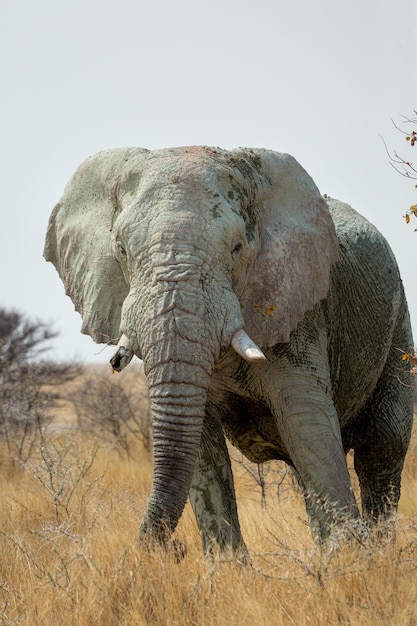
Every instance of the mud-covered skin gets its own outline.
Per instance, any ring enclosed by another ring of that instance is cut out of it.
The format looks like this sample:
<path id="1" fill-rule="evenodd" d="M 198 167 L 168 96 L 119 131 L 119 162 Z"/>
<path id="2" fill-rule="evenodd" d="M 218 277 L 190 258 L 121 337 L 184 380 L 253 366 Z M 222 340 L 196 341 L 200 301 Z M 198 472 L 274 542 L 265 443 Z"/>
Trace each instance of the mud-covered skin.
<path id="1" fill-rule="evenodd" d="M 412 424 L 412 382 L 406 365 L 402 364 L 399 349 L 412 350 L 413 343 L 406 303 L 395 260 L 387 244 L 375 228 L 346 206 L 334 201 L 329 201 L 341 247 L 341 260 L 332 270 L 329 297 L 308 313 L 291 336 L 290 342 L 265 350 L 267 362 L 254 364 L 245 363 L 230 350 L 222 356 L 215 369 L 210 386 L 207 413 L 220 419 L 226 437 L 250 460 L 257 463 L 274 460 L 283 460 L 293 467 L 302 467 L 303 459 L 298 460 L 286 444 L 285 426 L 286 412 L 281 398 L 292 393 L 287 384 L 292 375 L 303 378 L 305 391 L 294 385 L 295 409 L 315 415 L 315 407 L 325 395 L 332 399 L 334 438 L 338 438 L 336 419 L 340 425 L 344 452 L 355 449 L 355 466 L 360 480 L 363 514 L 366 520 L 377 521 L 394 515 L 400 495 L 400 479 Z M 313 427 L 307 430 L 302 455 L 315 454 L 317 424 L 320 417 L 316 416 Z M 213 487 L 208 484 L 204 495 L 205 509 L 197 513 L 207 528 L 212 522 L 208 502 L 215 501 L 208 494 Z M 326 535 L 325 522 L 317 512 L 309 511 L 316 519 L 313 525 L 318 536 Z M 312 346 L 321 344 L 326 350 L 326 359 L 314 357 Z M 308 492 L 308 481 L 297 471 L 301 486 Z M 315 442 L 312 447 L 307 440 L 310 435 Z M 346 468 L 339 467 L 340 475 Z"/>
<path id="2" fill-rule="evenodd" d="M 396 263 L 386 243 L 372 227 L 357 214 L 342 207 L 332 208 L 340 204 L 330 201 L 331 213 L 336 221 L 337 231 L 341 244 L 341 260 L 332 270 L 330 295 L 311 312 L 292 334 L 290 342 L 265 351 L 268 363 L 251 365 L 241 360 L 230 350 L 223 355 L 214 372 L 209 397 L 211 402 L 221 407 L 223 428 L 229 439 L 254 463 L 277 459 L 291 462 L 286 448 L 280 438 L 275 419 L 265 400 L 262 383 L 272 364 L 287 355 L 295 367 L 301 366 L 308 357 L 307 353 L 302 354 L 303 335 L 308 335 L 308 344 L 312 338 L 311 329 L 321 323 L 314 317 L 323 312 L 328 334 L 328 361 L 333 399 L 341 427 L 344 450 L 359 447 L 366 437 L 371 421 L 373 391 L 378 386 L 389 385 L 390 378 L 410 381 L 406 365 L 401 365 L 399 350 L 412 351 L 413 342 L 410 331 L 406 301 L 402 286 L 398 279 Z M 365 339 L 362 325 L 358 330 L 357 319 L 368 320 L 369 329 Z M 408 415 L 409 394 L 405 393 L 404 408 L 400 413 Z M 364 289 L 372 295 L 378 290 L 378 297 L 366 299 L 362 296 Z M 280 380 L 276 379 L 276 396 L 280 395 Z M 392 343 L 394 348 L 387 354 L 386 345 Z M 397 389 L 399 397 L 403 396 L 400 384 Z M 350 242 L 349 231 L 356 233 Z M 390 266 L 386 262 L 387 255 L 392 262 Z M 409 426 L 403 428 L 405 436 Z"/>

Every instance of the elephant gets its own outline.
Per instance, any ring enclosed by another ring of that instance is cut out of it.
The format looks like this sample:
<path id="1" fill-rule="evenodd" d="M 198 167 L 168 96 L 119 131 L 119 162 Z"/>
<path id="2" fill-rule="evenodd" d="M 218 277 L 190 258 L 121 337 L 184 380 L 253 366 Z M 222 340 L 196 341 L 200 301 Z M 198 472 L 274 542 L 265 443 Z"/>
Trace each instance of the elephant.
<path id="1" fill-rule="evenodd" d="M 49 220 L 43 257 L 54 264 L 82 320 L 82 331 L 97 342 L 117 345 L 111 364 L 116 371 L 125 368 L 134 354 L 142 361 L 149 388 L 153 436 L 153 474 L 151 490 L 139 531 L 142 542 L 168 546 L 189 497 L 206 555 L 217 549 L 247 554 L 239 522 L 228 441 L 254 463 L 284 460 L 295 474 L 303 494 L 312 533 L 321 542 L 336 529 L 355 525 L 366 529 L 395 518 L 400 494 L 401 476 L 413 421 L 413 395 L 409 369 L 401 356 L 413 350 L 409 314 L 399 271 L 391 248 L 377 229 L 347 204 L 322 196 L 312 178 L 292 156 L 265 149 L 224 149 L 200 146 L 150 150 L 132 147 L 102 151 L 90 157 L 75 171 Z M 361 512 L 353 491 L 345 454 L 354 450 L 354 466 L 360 485 Z"/>

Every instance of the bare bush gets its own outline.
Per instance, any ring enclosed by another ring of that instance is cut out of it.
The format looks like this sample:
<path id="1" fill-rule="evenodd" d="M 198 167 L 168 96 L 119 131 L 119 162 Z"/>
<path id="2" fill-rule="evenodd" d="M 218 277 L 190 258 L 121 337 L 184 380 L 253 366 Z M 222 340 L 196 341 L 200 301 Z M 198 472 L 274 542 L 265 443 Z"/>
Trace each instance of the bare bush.
<path id="1" fill-rule="evenodd" d="M 45 489 L 53 503 L 54 513 L 56 523 L 60 523 L 70 517 L 73 512 L 73 501 L 80 497 L 79 493 L 81 489 L 83 499 L 97 480 L 97 477 L 90 479 L 90 471 L 95 461 L 99 447 L 97 440 L 87 441 L 80 439 L 76 431 L 66 433 L 64 437 L 60 438 L 49 436 L 42 429 L 39 436 L 39 458 L 29 465 L 33 474 Z M 80 444 L 82 448 L 82 454 L 80 454 Z"/>
<path id="2" fill-rule="evenodd" d="M 49 341 L 57 335 L 42 322 L 28 320 L 19 312 L 0 309 L 0 436 L 5 441 L 10 456 L 20 462 L 25 462 L 31 454 L 35 440 L 36 430 L 48 420 L 48 412 L 61 397 L 58 387 L 75 378 L 80 372 L 79 366 L 72 364 L 58 364 L 41 358 L 44 352 L 49 349 Z"/>
<path id="3" fill-rule="evenodd" d="M 283 463 L 253 463 L 246 459 L 237 449 L 233 449 L 231 457 L 233 464 L 241 468 L 248 479 L 247 484 L 255 484 L 259 489 L 260 501 L 263 509 L 267 508 L 267 495 L 272 491 L 275 497 L 280 497 L 285 489 L 294 489 L 296 482 L 287 465 Z M 258 494 L 258 490 L 256 490 L 255 494 Z"/>
<path id="4" fill-rule="evenodd" d="M 129 454 L 129 440 L 131 435 L 141 442 L 145 450 L 149 451 L 151 446 L 151 419 L 147 394 L 139 377 L 134 381 L 120 376 L 104 375 L 97 372 L 86 376 L 83 382 L 71 396 L 71 400 L 78 420 L 79 427 L 85 431 L 100 432 L 103 438 L 108 442 Z"/>

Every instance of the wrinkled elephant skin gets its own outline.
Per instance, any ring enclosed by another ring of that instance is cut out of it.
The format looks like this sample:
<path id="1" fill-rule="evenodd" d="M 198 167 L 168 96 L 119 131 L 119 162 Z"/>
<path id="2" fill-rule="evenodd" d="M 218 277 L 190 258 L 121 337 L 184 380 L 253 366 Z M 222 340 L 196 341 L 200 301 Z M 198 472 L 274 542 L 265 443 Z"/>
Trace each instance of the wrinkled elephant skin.
<path id="1" fill-rule="evenodd" d="M 228 151 L 200 146 L 152 151 L 134 148 L 105 151 L 86 160 L 75 173 L 50 218 L 44 256 L 54 264 L 83 321 L 82 331 L 98 342 L 119 343 L 111 365 L 121 371 L 135 354 L 143 360 L 149 385 L 153 430 L 154 465 L 152 489 L 140 532 L 141 539 L 165 541 L 175 529 L 189 495 L 207 552 L 216 544 L 243 554 L 246 550 L 240 529 L 226 437 L 254 463 L 282 459 L 292 467 L 305 496 L 311 527 L 316 537 L 325 538 L 333 527 L 350 520 L 359 526 L 393 517 L 397 508 L 402 470 L 410 435 L 413 408 L 410 377 L 399 351 L 410 352 L 413 346 L 407 306 L 396 262 L 386 240 L 371 224 L 346 204 L 323 198 L 311 178 L 291 156 L 264 150 L 240 149 Z M 363 523 L 351 487 L 345 455 L 352 448 L 360 484 Z"/>

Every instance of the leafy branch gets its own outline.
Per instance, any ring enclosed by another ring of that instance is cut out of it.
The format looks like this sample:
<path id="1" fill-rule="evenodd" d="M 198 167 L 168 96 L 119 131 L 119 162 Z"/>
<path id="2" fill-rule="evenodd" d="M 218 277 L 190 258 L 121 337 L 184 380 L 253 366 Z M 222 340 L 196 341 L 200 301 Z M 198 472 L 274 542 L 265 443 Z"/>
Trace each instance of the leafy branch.
<path id="1" fill-rule="evenodd" d="M 411 374 L 416 375 L 417 373 L 417 356 L 415 356 L 409 353 L 404 353 L 401 360 L 407 362 L 412 365 L 412 369 L 410 370 Z"/>
<path id="2" fill-rule="evenodd" d="M 417 180 L 417 169 L 410 160 L 405 159 L 397 152 L 390 153 L 384 139 L 383 142 L 391 165 L 395 171 L 406 178 Z M 410 147 L 414 147 L 417 142 L 417 131 L 412 128 L 412 127 L 417 125 L 417 110 L 414 110 L 416 117 L 409 117 L 401 115 L 402 121 L 402 125 L 406 125 L 406 129 L 402 128 L 392 120 L 391 120 L 395 128 L 402 134 L 403 134 Z M 409 223 L 412 215 L 414 215 L 417 219 L 417 204 L 413 204 L 409 208 L 404 217 L 407 224 Z M 417 183 L 413 189 L 417 190 Z"/>

